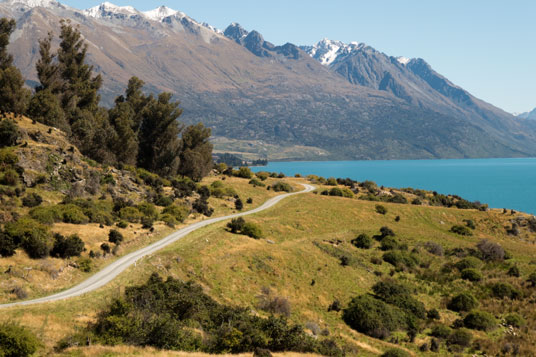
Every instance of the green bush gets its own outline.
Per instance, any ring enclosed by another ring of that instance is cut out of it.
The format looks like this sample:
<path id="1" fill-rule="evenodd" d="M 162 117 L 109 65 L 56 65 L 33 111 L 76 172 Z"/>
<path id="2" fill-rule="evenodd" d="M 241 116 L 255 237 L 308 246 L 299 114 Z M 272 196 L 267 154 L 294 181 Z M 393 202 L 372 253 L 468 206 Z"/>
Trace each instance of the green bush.
<path id="1" fill-rule="evenodd" d="M 467 268 L 461 271 L 461 278 L 472 282 L 477 282 L 482 280 L 482 275 L 478 270 L 471 268 Z"/>
<path id="2" fill-rule="evenodd" d="M 373 246 L 373 241 L 368 235 L 363 233 L 351 241 L 351 242 L 355 247 L 363 249 L 369 249 Z"/>
<path id="3" fill-rule="evenodd" d="M 184 222 L 190 213 L 190 209 L 187 206 L 183 205 L 173 205 L 166 207 L 161 213 L 169 215 L 173 217 L 180 223 Z"/>
<path id="4" fill-rule="evenodd" d="M 520 272 L 519 268 L 515 265 L 514 265 L 510 267 L 507 273 L 509 275 L 507 276 L 516 277 L 520 277 Z"/>
<path id="5" fill-rule="evenodd" d="M 412 296 L 412 292 L 408 287 L 393 280 L 388 279 L 388 280 L 381 281 L 373 285 L 372 289 L 377 297 L 387 303 L 395 306 L 416 317 L 423 320 L 426 316 L 426 310 L 423 304 Z"/>
<path id="6" fill-rule="evenodd" d="M 19 180 L 19 174 L 13 169 L 8 169 L 0 173 L 0 184 L 10 186 L 15 186 L 18 184 Z"/>
<path id="7" fill-rule="evenodd" d="M 383 357 L 410 357 L 410 354 L 407 352 L 403 350 L 396 348 L 392 348 L 388 350 L 381 355 Z"/>
<path id="8" fill-rule="evenodd" d="M 470 346 L 472 339 L 472 334 L 469 330 L 465 329 L 461 328 L 463 329 L 458 329 L 453 331 L 453 332 L 449 337 L 447 341 L 448 346 L 449 345 L 455 345 L 463 347 L 467 347 Z"/>
<path id="9" fill-rule="evenodd" d="M 35 193 L 33 193 L 26 195 L 22 200 L 23 206 L 32 208 L 35 207 L 39 206 L 42 202 L 43 201 L 41 196 Z"/>
<path id="10" fill-rule="evenodd" d="M 120 221 L 117 223 L 117 227 L 124 229 L 128 227 L 128 223 L 124 221 Z"/>
<path id="11" fill-rule="evenodd" d="M 62 214 L 60 209 L 56 206 L 47 206 L 45 207 L 37 207 L 32 209 L 29 213 L 31 218 L 41 223 L 50 225 L 56 222 L 60 222 L 62 219 Z"/>
<path id="12" fill-rule="evenodd" d="M 388 251 L 381 257 L 384 261 L 398 268 L 403 268 L 405 267 L 410 268 L 415 267 L 418 263 L 418 259 L 412 254 L 405 251 L 396 250 L 392 251 Z"/>
<path id="13" fill-rule="evenodd" d="M 239 211 L 241 211 L 243 208 L 243 203 L 241 199 L 239 198 L 238 197 L 235 201 L 235 209 Z"/>
<path id="14" fill-rule="evenodd" d="M 17 163 L 19 159 L 18 158 L 17 154 L 14 152 L 13 148 L 1 148 L 0 151 L 0 167 L 11 167 Z"/>
<path id="15" fill-rule="evenodd" d="M 491 290 L 493 296 L 497 298 L 502 299 L 506 298 L 515 299 L 519 298 L 521 294 L 517 289 L 510 285 L 511 284 L 500 282 L 496 282 L 498 283 L 495 283 L 490 286 Z"/>
<path id="16" fill-rule="evenodd" d="M 438 324 L 433 327 L 432 328 L 430 335 L 437 338 L 443 339 L 447 339 L 451 334 L 452 330 L 451 328 L 447 326 L 442 324 Z"/>
<path id="17" fill-rule="evenodd" d="M 251 222 L 246 222 L 242 228 L 242 234 L 246 235 L 252 238 L 259 239 L 263 236 L 263 234 L 261 228 L 257 225 Z"/>
<path id="18" fill-rule="evenodd" d="M 526 325 L 526 321 L 519 314 L 515 313 L 511 313 L 511 314 L 506 315 L 504 319 L 506 324 L 514 327 L 519 328 Z"/>
<path id="19" fill-rule="evenodd" d="M 16 250 L 18 246 L 14 241 L 13 238 L 1 231 L 0 232 L 0 256 L 3 257 L 10 257 L 14 255 Z"/>
<path id="20" fill-rule="evenodd" d="M 131 223 L 137 223 L 141 220 L 142 214 L 137 208 L 133 207 L 124 207 L 120 209 L 119 214 L 120 218 L 125 220 Z"/>
<path id="21" fill-rule="evenodd" d="M 258 177 L 261 181 L 265 181 L 269 177 L 269 173 L 267 172 L 261 171 L 256 173 L 256 177 Z"/>
<path id="22" fill-rule="evenodd" d="M 464 258 L 457 262 L 455 265 L 456 268 L 461 271 L 465 269 L 471 268 L 474 269 L 478 268 L 482 265 L 482 261 L 475 257 L 470 256 L 465 258 Z"/>
<path id="23" fill-rule="evenodd" d="M 530 283 L 531 287 L 536 287 L 536 272 L 532 272 L 527 278 L 527 282 Z"/>
<path id="24" fill-rule="evenodd" d="M 250 168 L 246 167 L 240 167 L 233 175 L 241 178 L 250 179 L 253 177 L 253 173 Z"/>
<path id="25" fill-rule="evenodd" d="M 38 259 L 48 256 L 53 246 L 53 240 L 48 231 L 47 227 L 32 219 L 27 217 L 24 217 L 15 222 L 5 224 L 5 232 L 12 240 L 16 246 L 20 244 L 31 258 Z"/>
<path id="26" fill-rule="evenodd" d="M 249 181 L 249 184 L 253 185 L 255 187 L 265 187 L 266 185 L 262 182 L 255 178 L 254 178 Z"/>
<path id="27" fill-rule="evenodd" d="M 54 244 L 53 248 L 51 252 L 51 256 L 63 258 L 67 258 L 71 257 L 78 256 L 85 250 L 85 246 L 83 242 L 78 235 L 74 234 L 66 238 L 60 234 L 54 234 Z"/>
<path id="28" fill-rule="evenodd" d="M 24 357 L 33 355 L 41 345 L 40 341 L 36 337 L 36 336 L 27 329 L 17 324 L 9 322 L 3 322 L 0 326 L 0 355 L 7 357 Z"/>
<path id="29" fill-rule="evenodd" d="M 168 227 L 174 228 L 177 223 L 178 223 L 176 219 L 171 215 L 167 214 L 163 214 L 160 218 L 161 221 L 165 223 Z"/>
<path id="30" fill-rule="evenodd" d="M 91 272 L 93 268 L 93 263 L 91 259 L 90 258 L 82 257 L 77 260 L 79 269 L 84 272 Z"/>
<path id="31" fill-rule="evenodd" d="M 12 146 L 16 145 L 20 135 L 19 129 L 14 120 L 10 119 L 4 119 L 0 121 L 0 147 Z"/>
<path id="32" fill-rule="evenodd" d="M 67 204 L 65 205 L 59 205 L 58 208 L 60 211 L 61 218 L 64 223 L 81 224 L 85 224 L 89 222 L 89 218 L 86 216 L 81 208 L 73 204 Z"/>
<path id="33" fill-rule="evenodd" d="M 159 195 L 155 198 L 154 203 L 155 205 L 163 207 L 167 207 L 173 204 L 174 200 L 174 199 L 168 196 L 160 195 Z"/>
<path id="34" fill-rule="evenodd" d="M 384 251 L 398 249 L 399 245 L 396 239 L 392 237 L 388 236 L 382 239 L 380 243 L 380 249 Z"/>
<path id="35" fill-rule="evenodd" d="M 471 311 L 463 320 L 465 327 L 478 330 L 487 331 L 494 329 L 496 327 L 497 323 L 494 317 L 490 313 L 482 311 Z"/>
<path id="36" fill-rule="evenodd" d="M 474 296 L 469 293 L 464 292 L 459 294 L 454 297 L 448 302 L 447 307 L 450 310 L 458 312 L 464 312 L 472 310 L 478 306 L 478 301 Z"/>
<path id="37" fill-rule="evenodd" d="M 239 218 L 232 219 L 227 225 L 227 229 L 228 227 L 231 231 L 231 233 L 236 233 L 234 234 L 241 232 L 245 224 L 245 220 L 241 217 L 237 217 Z"/>
<path id="38" fill-rule="evenodd" d="M 155 220 L 158 218 L 158 212 L 154 205 L 148 202 L 144 202 L 136 206 L 138 210 L 138 211 L 142 213 L 144 217 L 147 217 L 152 219 Z"/>
<path id="39" fill-rule="evenodd" d="M 473 234 L 473 233 L 468 227 L 461 225 L 453 225 L 450 230 L 451 232 L 464 236 L 472 236 Z"/>
<path id="40" fill-rule="evenodd" d="M 276 192 L 292 192 L 293 190 L 292 186 L 291 186 L 287 183 L 279 181 L 272 185 L 272 189 Z"/>
<path id="41" fill-rule="evenodd" d="M 385 215 L 387 213 L 387 209 L 382 205 L 376 205 L 375 208 L 376 212 L 380 214 Z"/>
<path id="42" fill-rule="evenodd" d="M 343 320 L 352 328 L 360 332 L 376 338 L 386 338 L 392 331 L 406 328 L 406 318 L 404 314 L 401 310 L 371 296 L 367 295 L 361 295 L 352 299 L 347 308 L 343 310 Z"/>
<path id="43" fill-rule="evenodd" d="M 123 235 L 118 231 L 114 229 L 113 229 L 109 231 L 108 240 L 108 241 L 117 245 L 121 244 L 121 243 L 124 239 Z"/>

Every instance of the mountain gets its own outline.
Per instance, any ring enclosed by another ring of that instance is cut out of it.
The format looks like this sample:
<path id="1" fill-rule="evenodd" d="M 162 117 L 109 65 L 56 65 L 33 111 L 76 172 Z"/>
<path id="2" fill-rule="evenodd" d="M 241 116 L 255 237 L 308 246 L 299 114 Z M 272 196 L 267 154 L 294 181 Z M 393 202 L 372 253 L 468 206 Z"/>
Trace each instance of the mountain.
<path id="1" fill-rule="evenodd" d="M 202 121 L 213 129 L 214 143 L 217 150 L 273 159 L 404 159 L 482 157 L 519 157 L 536 155 L 536 122 L 518 119 L 472 96 L 437 73 L 424 60 L 390 57 L 364 44 L 346 44 L 326 40 L 314 46 L 300 47 L 289 43 L 279 46 L 266 41 L 259 32 L 246 30 L 236 23 L 221 31 L 208 24 L 199 22 L 178 11 L 163 7 L 144 13 L 126 5 L 122 7 L 107 3 L 81 11 L 51 0 L 8 0 L 0 4 L 0 15 L 17 19 L 17 29 L 11 39 L 10 52 L 31 86 L 36 84 L 35 64 L 39 56 L 37 41 L 51 31 L 58 33 L 60 19 L 68 19 L 80 29 L 88 44 L 88 59 L 105 79 L 101 93 L 103 105 L 112 105 L 115 97 L 123 92 L 130 77 L 136 75 L 146 82 L 148 91 L 171 91 L 181 102 L 185 114 L 180 118 L 187 123 Z"/>
<path id="2" fill-rule="evenodd" d="M 516 115 L 519 118 L 523 119 L 536 120 L 536 108 L 532 110 L 533 111 L 523 113 Z"/>

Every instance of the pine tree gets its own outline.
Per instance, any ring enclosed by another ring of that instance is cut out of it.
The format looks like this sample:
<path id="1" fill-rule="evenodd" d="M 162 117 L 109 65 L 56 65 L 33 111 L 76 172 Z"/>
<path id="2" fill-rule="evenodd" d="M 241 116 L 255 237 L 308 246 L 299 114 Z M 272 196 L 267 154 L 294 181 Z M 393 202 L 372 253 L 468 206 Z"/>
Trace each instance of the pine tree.
<path id="1" fill-rule="evenodd" d="M 188 126 L 184 131 L 182 138 L 182 148 L 180 156 L 180 164 L 178 172 L 180 174 L 191 178 L 196 181 L 200 180 L 208 174 L 213 167 L 212 154 L 213 145 L 209 141 L 211 134 L 211 129 L 205 127 L 201 122 L 200 124 Z"/>
<path id="2" fill-rule="evenodd" d="M 147 96 L 141 91 L 145 83 L 141 80 L 135 76 L 130 78 L 126 92 L 126 101 L 132 109 L 134 114 L 131 119 L 132 123 L 132 128 L 135 132 L 139 132 L 148 104 L 151 102 L 152 98 L 151 96 Z"/>
<path id="3" fill-rule="evenodd" d="M 49 32 L 46 38 L 39 40 L 39 48 L 40 58 L 36 64 L 37 73 L 40 84 L 36 89 L 36 93 L 44 90 L 48 90 L 53 94 L 57 94 L 61 91 L 62 83 L 60 76 L 59 67 L 58 63 L 54 62 L 56 55 L 51 52 L 51 45 L 53 38 L 52 32 Z"/>
<path id="4" fill-rule="evenodd" d="M 157 99 L 152 98 L 147 106 L 147 110 L 142 121 L 139 134 L 138 166 L 165 176 L 172 176 L 176 174 L 179 166 L 179 157 L 181 146 L 179 135 L 183 127 L 176 119 L 182 114 L 182 110 L 178 107 L 179 103 L 170 101 L 172 96 L 170 93 L 161 93 Z"/>
<path id="5" fill-rule="evenodd" d="M 57 56 L 58 56 L 60 75 L 64 82 L 62 90 L 63 94 L 62 105 L 67 115 L 71 118 L 71 125 L 76 117 L 71 115 L 77 110 L 86 111 L 94 114 L 97 112 L 100 99 L 98 92 L 102 84 L 102 79 L 100 75 L 93 77 L 93 67 L 85 63 L 87 52 L 87 45 L 83 39 L 78 28 L 72 28 L 70 20 L 62 20 L 60 37 L 61 41 Z"/>
<path id="6" fill-rule="evenodd" d="M 58 128 L 70 135 L 71 133 L 71 128 L 65 117 L 65 114 L 61 105 L 61 101 L 58 95 L 55 95 L 50 88 L 37 91 L 31 98 L 27 113 L 29 117 L 44 124 Z"/>
<path id="7" fill-rule="evenodd" d="M 24 88 L 24 78 L 20 72 L 13 64 L 13 57 L 8 53 L 7 48 L 9 44 L 10 35 L 15 31 L 16 23 L 13 19 L 1 18 L 0 21 L 0 112 L 12 112 L 16 114 L 21 114 L 25 112 L 27 107 L 30 93 L 28 89 Z"/>
<path id="8" fill-rule="evenodd" d="M 109 114 L 110 122 L 113 126 L 117 135 L 115 142 L 112 148 L 116 156 L 118 162 L 129 165 L 136 165 L 138 150 L 138 145 L 137 136 L 133 129 L 133 125 L 132 120 L 135 116 L 134 110 L 132 108 L 129 103 L 118 100 L 115 107 L 110 110 Z"/>

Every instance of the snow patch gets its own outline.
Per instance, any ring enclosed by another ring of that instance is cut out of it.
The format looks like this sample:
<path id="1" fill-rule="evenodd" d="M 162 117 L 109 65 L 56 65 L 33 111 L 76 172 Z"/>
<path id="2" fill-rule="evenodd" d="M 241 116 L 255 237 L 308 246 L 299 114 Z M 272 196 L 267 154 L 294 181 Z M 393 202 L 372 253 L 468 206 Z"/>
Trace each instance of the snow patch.
<path id="1" fill-rule="evenodd" d="M 405 66 L 406 65 L 411 61 L 411 59 L 406 57 L 401 56 L 396 58 L 399 63 Z"/>
<path id="2" fill-rule="evenodd" d="M 10 5 L 22 5 L 29 8 L 42 7 L 48 8 L 60 5 L 59 3 L 53 0 L 9 0 L 4 2 Z"/>
<path id="3" fill-rule="evenodd" d="M 142 12 L 145 16 L 146 17 L 152 20 L 161 22 L 164 18 L 175 15 L 183 15 L 179 17 L 183 17 L 186 15 L 185 14 L 167 7 L 165 6 L 161 6 L 157 8 L 149 11 Z"/>
<path id="4" fill-rule="evenodd" d="M 102 19 L 103 18 L 111 17 L 112 14 L 133 15 L 140 15 L 141 13 L 131 6 L 118 6 L 109 2 L 105 2 L 97 6 L 87 9 L 83 11 L 84 15 L 90 17 Z"/>

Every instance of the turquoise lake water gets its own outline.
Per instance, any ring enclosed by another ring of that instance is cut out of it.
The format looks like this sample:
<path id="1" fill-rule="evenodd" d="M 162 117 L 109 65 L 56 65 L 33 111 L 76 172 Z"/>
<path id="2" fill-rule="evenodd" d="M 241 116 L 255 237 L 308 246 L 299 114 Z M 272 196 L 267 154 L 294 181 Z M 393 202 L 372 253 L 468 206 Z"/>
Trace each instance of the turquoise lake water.
<path id="1" fill-rule="evenodd" d="M 380 185 L 397 188 L 411 187 L 435 191 L 445 194 L 455 194 L 471 201 L 478 201 L 485 203 L 494 208 L 507 208 L 536 214 L 536 158 L 524 158 L 520 159 L 473 159 L 451 160 L 417 160 L 383 161 L 339 161 L 317 162 L 270 162 L 266 167 L 252 167 L 253 171 L 283 172 L 286 176 L 292 176 L 298 173 L 304 175 L 313 174 L 325 177 L 348 178 L 358 181 L 371 180 Z"/>

